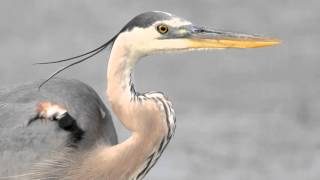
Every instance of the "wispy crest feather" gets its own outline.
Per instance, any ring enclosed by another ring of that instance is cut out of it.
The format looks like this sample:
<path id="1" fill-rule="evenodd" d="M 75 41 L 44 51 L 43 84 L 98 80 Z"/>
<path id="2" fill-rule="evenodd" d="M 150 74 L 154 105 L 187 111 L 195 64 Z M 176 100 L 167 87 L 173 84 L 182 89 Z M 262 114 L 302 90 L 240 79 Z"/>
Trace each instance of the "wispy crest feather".
<path id="1" fill-rule="evenodd" d="M 45 62 L 35 63 L 35 65 L 43 65 L 59 63 L 76 60 L 79 59 L 79 60 L 72 63 L 59 69 L 51 75 L 44 81 L 39 85 L 39 90 L 43 86 L 49 81 L 63 71 L 71 67 L 87 60 L 98 54 L 108 47 L 108 46 L 112 45 L 116 38 L 117 38 L 118 34 L 105 43 L 97 48 L 94 49 L 85 53 L 69 58 L 67 58 L 55 61 L 51 61 Z"/>

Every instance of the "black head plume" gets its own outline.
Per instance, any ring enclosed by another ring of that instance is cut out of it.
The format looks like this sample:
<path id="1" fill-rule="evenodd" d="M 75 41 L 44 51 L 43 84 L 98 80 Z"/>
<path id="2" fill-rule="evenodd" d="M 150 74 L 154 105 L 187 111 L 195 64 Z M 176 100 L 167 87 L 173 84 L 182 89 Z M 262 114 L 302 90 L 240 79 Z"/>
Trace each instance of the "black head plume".
<path id="1" fill-rule="evenodd" d="M 76 61 L 70 64 L 59 69 L 55 72 L 48 78 L 39 85 L 39 89 L 49 81 L 57 75 L 63 71 L 71 67 L 87 60 L 101 52 L 109 46 L 112 45 L 116 38 L 117 38 L 118 34 L 116 35 L 108 41 L 102 45 L 90 51 L 73 57 L 55 61 L 43 62 L 39 63 L 35 63 L 35 65 L 41 65 L 58 63 L 75 60 L 79 59 Z"/>

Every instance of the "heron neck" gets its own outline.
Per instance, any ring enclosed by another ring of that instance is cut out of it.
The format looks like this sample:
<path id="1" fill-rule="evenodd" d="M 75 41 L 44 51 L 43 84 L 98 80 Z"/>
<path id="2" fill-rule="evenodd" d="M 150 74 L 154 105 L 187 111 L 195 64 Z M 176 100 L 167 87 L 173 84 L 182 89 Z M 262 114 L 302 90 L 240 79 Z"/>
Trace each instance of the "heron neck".
<path id="1" fill-rule="evenodd" d="M 130 169 L 129 175 L 137 172 L 138 168 L 142 166 L 153 152 L 158 149 L 161 142 L 168 131 L 167 126 L 157 104 L 153 101 L 136 101 L 134 100 L 137 96 L 135 92 L 131 78 L 132 71 L 136 62 L 139 58 L 139 57 L 130 52 L 130 48 L 126 48 L 122 46 L 116 41 L 112 50 L 108 64 L 107 81 L 107 95 L 113 111 L 125 127 L 132 132 L 131 137 L 119 144 L 106 149 L 102 154 L 115 154 L 112 164 L 116 164 L 118 162 L 126 162 L 126 168 Z"/>
<path id="2" fill-rule="evenodd" d="M 132 72 L 134 64 L 129 63 L 128 60 L 136 57 L 130 57 L 129 54 L 126 49 L 122 49 L 114 48 L 111 53 L 108 65 L 107 82 L 107 93 L 109 100 L 112 104 L 117 104 L 115 103 L 123 102 L 128 103 L 130 100 L 132 96 L 134 91 L 133 86 L 131 79 Z"/>
<path id="3" fill-rule="evenodd" d="M 107 81 L 107 95 L 113 111 L 125 127 L 131 131 L 136 131 L 130 124 L 132 124 L 131 120 L 134 113 L 129 107 L 133 106 L 132 105 L 132 99 L 135 95 L 135 92 L 131 78 L 134 65 L 131 61 L 136 61 L 137 57 L 131 55 L 130 50 L 121 46 L 120 47 L 115 44 L 110 56 L 108 64 Z"/>
<path id="4" fill-rule="evenodd" d="M 111 53 L 110 58 L 108 63 L 107 82 L 107 93 L 108 99 L 111 104 L 113 111 L 125 127 L 129 130 L 142 136 L 138 137 L 153 137 L 161 135 L 156 133 L 151 129 L 150 130 L 150 125 L 159 127 L 160 130 L 161 127 L 167 125 L 157 116 L 160 116 L 158 107 L 155 107 L 154 102 L 149 102 L 145 101 L 141 103 L 134 100 L 138 98 L 137 97 L 131 77 L 134 66 L 140 57 L 140 56 L 135 53 L 131 52 L 131 48 L 123 46 L 125 39 L 120 37 L 115 43 Z M 145 112 L 144 114 L 140 112 Z"/>

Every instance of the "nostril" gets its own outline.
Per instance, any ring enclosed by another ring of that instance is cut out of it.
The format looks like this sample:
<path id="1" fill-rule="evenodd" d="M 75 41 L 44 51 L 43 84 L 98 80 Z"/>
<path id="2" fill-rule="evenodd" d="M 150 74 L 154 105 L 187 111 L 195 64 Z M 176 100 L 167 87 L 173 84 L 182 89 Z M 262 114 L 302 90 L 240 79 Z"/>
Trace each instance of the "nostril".
<path id="1" fill-rule="evenodd" d="M 196 28 L 195 27 L 194 32 L 198 33 L 202 33 L 206 32 L 206 30 L 202 28 Z"/>

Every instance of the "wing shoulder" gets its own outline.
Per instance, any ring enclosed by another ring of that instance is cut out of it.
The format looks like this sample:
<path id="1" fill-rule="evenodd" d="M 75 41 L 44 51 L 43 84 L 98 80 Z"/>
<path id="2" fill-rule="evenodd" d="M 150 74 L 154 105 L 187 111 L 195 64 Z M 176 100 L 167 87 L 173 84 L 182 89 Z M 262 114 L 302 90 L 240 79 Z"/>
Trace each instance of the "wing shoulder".
<path id="1" fill-rule="evenodd" d="M 117 144 L 117 137 L 110 113 L 97 93 L 91 87 L 80 81 L 76 80 L 55 79 L 51 81 L 39 91 L 38 86 L 41 82 L 39 81 L 16 86 L 11 86 L 6 88 L 0 89 L 0 167 L 7 167 L 5 168 L 0 168 L 0 175 L 10 175 L 19 173 L 29 167 L 33 162 L 38 162 L 42 159 L 46 159 L 51 152 L 57 152 L 70 138 L 68 132 L 58 128 L 57 124 L 53 123 L 34 123 L 30 126 L 26 126 L 29 119 L 35 115 L 35 109 L 38 102 L 45 101 L 50 101 L 65 106 L 70 114 L 85 133 L 83 139 L 79 142 L 79 146 L 83 146 L 87 147 L 95 144 L 99 141 L 104 141 L 104 143 Z"/>

